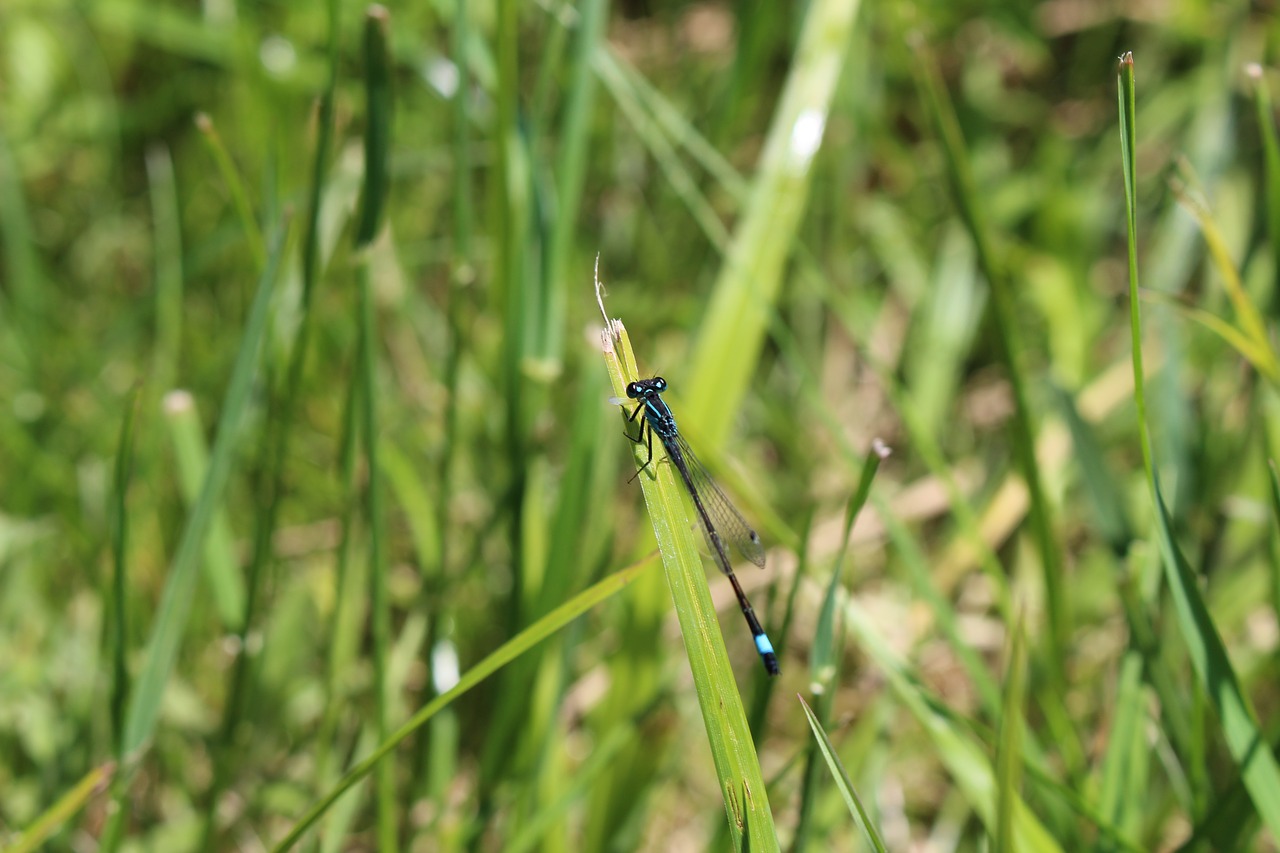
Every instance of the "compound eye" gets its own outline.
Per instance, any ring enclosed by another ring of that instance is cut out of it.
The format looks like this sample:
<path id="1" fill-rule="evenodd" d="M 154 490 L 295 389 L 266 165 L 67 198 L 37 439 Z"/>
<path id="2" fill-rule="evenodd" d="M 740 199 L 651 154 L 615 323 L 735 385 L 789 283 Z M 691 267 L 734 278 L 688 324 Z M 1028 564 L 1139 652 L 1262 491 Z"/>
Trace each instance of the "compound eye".
<path id="1" fill-rule="evenodd" d="M 629 382 L 626 388 L 627 396 L 632 399 L 636 399 L 640 396 L 641 392 L 638 382 Z"/>
<path id="2" fill-rule="evenodd" d="M 667 388 L 667 383 L 665 379 L 661 377 L 654 377 L 651 383 L 654 388 L 659 392 L 664 392 Z"/>

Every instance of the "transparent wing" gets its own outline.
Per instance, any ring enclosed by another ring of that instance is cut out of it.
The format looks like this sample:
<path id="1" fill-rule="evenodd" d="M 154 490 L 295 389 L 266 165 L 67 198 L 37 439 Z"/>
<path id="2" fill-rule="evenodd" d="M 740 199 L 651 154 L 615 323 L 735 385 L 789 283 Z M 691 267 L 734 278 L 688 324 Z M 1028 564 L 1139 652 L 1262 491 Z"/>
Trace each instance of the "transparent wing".
<path id="1" fill-rule="evenodd" d="M 677 433 L 674 438 L 689 474 L 690 478 L 711 521 L 722 539 L 733 546 L 742 556 L 760 568 L 765 566 L 765 551 L 759 536 L 716 484 L 710 474 L 698 459 L 683 437 Z M 703 530 L 713 555 L 717 550 L 709 531 Z"/>

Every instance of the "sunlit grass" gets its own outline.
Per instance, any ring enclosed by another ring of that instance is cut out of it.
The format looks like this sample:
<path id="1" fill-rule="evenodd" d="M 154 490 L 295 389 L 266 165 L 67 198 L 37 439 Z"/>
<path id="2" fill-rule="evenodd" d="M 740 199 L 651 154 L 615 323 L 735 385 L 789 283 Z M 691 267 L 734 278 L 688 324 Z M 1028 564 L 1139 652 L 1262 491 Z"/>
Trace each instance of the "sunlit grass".
<path id="1" fill-rule="evenodd" d="M 1266 66 L 1238 67 L 1265 38 L 1261 22 L 1186 3 L 1155 21 L 1072 21 L 1066 10 L 899 9 L 834 0 L 795 5 L 431 4 L 423 7 L 172 5 L 122 1 L 81 12 L 24 3 L 0 7 L 0 54 L 17 70 L 0 85 L 0 825 L 0 849 L 745 849 L 1278 849 L 1280 777 L 1271 758 L 1280 577 L 1280 477 L 1275 472 L 1280 163 Z M 638 481 L 614 405 L 626 379 L 663 374 L 682 428 L 766 542 L 767 570 L 738 572 L 781 655 L 782 677 L 766 680 L 724 580 L 704 557 L 668 465 Z M 628 335 L 601 342 L 594 264 Z"/>

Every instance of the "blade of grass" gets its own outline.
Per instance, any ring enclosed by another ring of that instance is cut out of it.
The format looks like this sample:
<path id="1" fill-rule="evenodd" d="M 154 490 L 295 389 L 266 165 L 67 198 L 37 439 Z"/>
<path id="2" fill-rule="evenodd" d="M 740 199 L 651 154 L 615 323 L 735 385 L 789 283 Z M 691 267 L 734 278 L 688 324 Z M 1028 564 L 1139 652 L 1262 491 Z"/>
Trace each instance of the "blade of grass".
<path id="1" fill-rule="evenodd" d="M 1061 550 L 1054 530 L 1053 519 L 1035 455 L 1035 430 L 1015 297 L 1003 263 L 996 258 L 993 236 L 985 217 L 954 108 L 948 98 L 935 62 L 921 37 L 913 45 L 918 84 L 945 155 L 948 176 L 957 208 L 976 249 L 979 265 L 990 289 L 992 316 L 996 330 L 994 338 L 1007 375 L 1014 402 L 1013 441 L 1018 466 L 1029 492 L 1031 521 L 1042 572 L 1049 623 L 1047 660 L 1057 691 L 1061 692 L 1070 623 L 1070 612 L 1062 579 Z M 1063 753 L 1069 756 L 1076 752 L 1070 748 Z"/>
<path id="2" fill-rule="evenodd" d="M 203 112 L 195 117 L 195 125 L 203 138 L 227 189 L 231 194 L 233 205 L 240 220 L 249 248 L 258 268 L 261 269 L 266 261 L 266 252 L 263 235 L 251 205 L 240 174 L 222 140 L 211 117 Z"/>
<path id="3" fill-rule="evenodd" d="M 625 82 L 630 90 L 629 97 L 634 99 L 650 116 L 652 121 L 678 148 L 682 148 L 700 166 L 742 207 L 749 199 L 749 185 L 725 157 L 685 116 L 667 97 L 621 56 L 611 44 L 601 44 L 593 60 L 597 72 Z"/>
<path id="4" fill-rule="evenodd" d="M 1261 730 L 1202 596 L 1194 574 L 1174 539 L 1170 515 L 1163 499 L 1152 453 L 1147 415 L 1141 345 L 1142 341 L 1137 258 L 1135 116 L 1134 61 L 1130 52 L 1120 58 L 1117 74 L 1122 165 L 1125 191 L 1128 252 L 1131 341 L 1139 435 L 1148 486 L 1154 506 L 1157 538 L 1181 633 L 1197 677 L 1216 710 L 1224 738 L 1249 791 L 1256 810 L 1273 835 L 1280 837 L 1280 769 Z"/>
<path id="5" fill-rule="evenodd" d="M 1265 342 L 1261 346 L 1244 332 L 1225 320 L 1203 309 L 1186 304 L 1172 295 L 1144 289 L 1141 293 L 1142 298 L 1152 303 L 1168 306 L 1186 318 L 1199 324 L 1219 337 L 1253 365 L 1261 373 L 1273 382 L 1280 381 L 1280 372 L 1273 354 Z"/>
<path id="6" fill-rule="evenodd" d="M 111 516 L 112 576 L 112 590 L 108 598 L 112 610 L 107 626 L 109 651 L 112 667 L 109 691 L 110 720 L 113 751 L 118 764 L 123 758 L 125 711 L 130 685 L 126 663 L 127 590 L 128 586 L 127 558 L 129 539 L 129 520 L 127 508 L 127 497 L 134 459 L 133 428 L 141 395 L 140 388 L 132 394 L 127 405 L 118 442 L 114 475 Z"/>
<path id="7" fill-rule="evenodd" d="M 1270 313 L 1274 314 L 1280 303 L 1280 140 L 1278 142 L 1270 92 L 1262 67 L 1256 63 L 1249 63 L 1246 67 L 1246 72 L 1254 85 L 1254 101 L 1264 157 L 1266 222 L 1273 266 L 1273 283 L 1270 295 Z"/>
<path id="8" fill-rule="evenodd" d="M 1280 471 L 1274 458 L 1270 458 L 1268 462 L 1268 470 L 1269 496 L 1273 522 L 1270 540 L 1273 558 L 1270 562 L 1270 593 L 1272 597 L 1272 611 L 1280 619 Z"/>
<path id="9" fill-rule="evenodd" d="M 239 647 L 247 649 L 251 633 L 258 627 L 257 610 L 277 528 L 291 438 L 310 345 L 312 325 L 312 307 L 321 256 L 320 212 L 323 189 L 328 175 L 333 133 L 333 99 L 336 86 L 339 38 L 337 0 L 326 2 L 329 30 L 328 58 L 329 70 L 328 84 L 321 96 L 317 127 L 317 135 L 301 250 L 302 286 L 296 335 L 291 346 L 283 387 L 275 389 L 278 405 L 271 411 L 261 449 L 261 469 L 266 472 L 255 496 L 257 500 L 252 557 L 247 573 L 248 582 L 239 617 Z M 251 656 L 244 654 L 237 656 L 231 671 L 221 728 L 213 745 L 214 775 L 207 794 L 201 850 L 211 850 L 218 844 L 217 821 L 220 799 L 230 777 L 237 750 L 235 740 L 252 686 L 250 676 Z"/>
<path id="10" fill-rule="evenodd" d="M 805 704 L 806 713 L 813 715 L 812 723 L 821 730 L 831 725 L 834 689 L 839 679 L 839 662 L 844 649 L 845 633 L 837 605 L 842 588 L 841 580 L 853 525 L 869 494 L 872 481 L 881 461 L 889 455 L 889 449 L 877 440 L 865 460 L 858 485 L 847 504 L 839 550 L 834 561 L 813 637 L 810 659 L 810 689 L 816 709 L 816 714 Z M 819 762 L 822 745 L 820 740 L 810 745 L 806 761 L 793 850 L 799 853 L 806 848 L 810 835 L 813 811 L 819 796 Z"/>
<path id="11" fill-rule="evenodd" d="M 158 143 L 147 150 L 146 167 L 153 219 L 155 271 L 155 325 L 156 343 L 153 351 L 151 383 L 161 392 L 172 388 L 178 371 L 183 323 L 182 318 L 183 281 L 181 219 L 173 163 L 168 147 Z"/>
<path id="12" fill-rule="evenodd" d="M 123 752 L 132 762 L 153 733 L 166 684 L 174 666 L 191 609 L 198 578 L 197 570 L 213 518 L 222 500 L 242 438 L 241 427 L 247 413 L 267 323 L 274 285 L 288 230 L 287 223 L 282 223 L 276 234 L 252 304 L 223 403 L 210 462 L 199 497 L 186 522 L 154 622 L 144 664 L 130 702 L 126 718 Z M 103 849 L 115 850 L 128 810 L 124 805 L 132 765 L 117 777 L 114 794 L 116 808 L 104 833 Z"/>
<path id="13" fill-rule="evenodd" d="M 983 746 L 976 741 L 968 726 L 963 726 L 941 700 L 927 692 L 898 659 L 862 607 L 854 600 L 846 599 L 844 603 L 845 618 L 860 647 L 874 660 L 895 694 L 923 728 L 932 741 L 938 759 L 948 770 L 961 793 L 990 833 L 995 834 L 997 803 L 997 775 Z M 1012 803 L 1012 838 L 1017 850 L 1027 851 L 1061 851 L 1060 847 L 1043 825 L 1015 792 L 1016 802 Z"/>
<path id="14" fill-rule="evenodd" d="M 388 164 L 392 123 L 393 98 L 391 84 L 391 62 L 388 44 L 390 17 L 386 7 L 375 4 L 367 7 L 363 39 L 366 107 L 366 124 L 364 142 L 364 171 L 355 236 L 355 247 L 357 251 L 366 247 L 376 236 L 383 218 L 389 189 Z"/>
<path id="15" fill-rule="evenodd" d="M 1122 657 L 1115 692 L 1115 712 L 1102 762 L 1097 799 L 1098 811 L 1119 830 L 1133 835 L 1140 829 L 1145 804 L 1142 792 L 1149 790 L 1150 768 L 1150 754 L 1145 731 L 1147 717 L 1143 683 L 1143 658 L 1139 651 L 1131 649 Z M 1108 853 L 1120 849 L 1113 842 L 1106 841 L 1099 844 L 1100 853 Z"/>
<path id="16" fill-rule="evenodd" d="M 34 821 L 10 847 L 6 848 L 7 853 L 31 853 L 37 850 L 72 817 L 83 808 L 94 795 L 104 790 L 115 775 L 117 765 L 113 762 L 96 767 L 84 776 L 80 781 Z"/>
<path id="17" fill-rule="evenodd" d="M 647 560 L 616 572 L 563 604 L 519 633 L 465 673 L 453 689 L 437 697 L 422 708 L 364 759 L 357 763 L 330 792 L 313 805 L 272 849 L 276 853 L 288 850 L 343 793 L 370 773 L 380 760 L 439 712 L 503 667 L 567 625 L 579 616 L 624 588 L 650 564 Z"/>
<path id="18" fill-rule="evenodd" d="M 609 5 L 607 0 L 586 0 L 578 5 L 579 18 L 568 82 L 568 91 L 563 121 L 558 138 L 558 156 L 556 166 L 556 209 L 547 262 L 549 292 L 548 327 L 540 356 L 558 363 L 563 357 L 564 317 L 567 294 L 578 278 L 567 274 L 570 256 L 577 230 L 578 217 L 589 158 L 588 148 L 595 97 L 595 76 L 591 70 L 591 59 L 602 40 Z"/>
<path id="19" fill-rule="evenodd" d="M 850 814 L 866 835 L 873 848 L 880 853 L 885 853 L 886 848 L 873 822 L 863 806 L 852 783 L 829 738 L 814 712 L 801 696 L 797 696 L 801 704 L 820 752 L 827 765 L 838 790 L 845 802 Z"/>
<path id="20" fill-rule="evenodd" d="M 670 465 L 656 465 L 654 474 L 639 477 L 677 614 L 725 806 L 735 850 L 770 851 L 779 849 L 766 788 L 731 665 L 728 660 L 716 613 L 712 604 L 693 528 L 690 524 L 683 495 Z M 605 314 L 601 288 L 597 278 L 597 296 L 607 328 L 601 335 L 605 361 L 615 395 L 625 398 L 625 385 L 639 376 L 625 327 Z M 643 452 L 636 446 L 636 459 Z"/>
<path id="21" fill-rule="evenodd" d="M 844 64 L 859 5 L 858 0 L 814 0 L 807 9 L 790 70 L 764 144 L 748 204 L 743 210 L 709 302 L 688 372 L 688 404 L 683 417 L 694 425 L 707 446 L 718 447 L 724 444 L 734 412 L 738 410 L 764 343 L 771 307 L 781 289 L 783 269 L 791 251 L 808 198 L 812 160 L 820 149 L 824 130 Z"/>
<path id="22" fill-rule="evenodd" d="M 361 391 L 358 395 L 363 448 L 367 469 L 364 507 L 370 532 L 369 575 L 375 733 L 378 741 L 385 741 L 391 724 L 388 666 L 391 649 L 391 633 L 386 546 L 386 516 L 383 504 L 383 470 L 379 460 L 380 433 L 378 427 L 377 402 L 380 398 L 374 349 L 377 335 L 368 248 L 377 234 L 384 214 L 388 186 L 387 163 L 390 144 L 392 103 L 390 57 L 388 43 L 389 13 L 383 6 L 371 5 L 365 12 L 364 51 L 367 122 L 364 144 L 365 166 L 355 241 L 358 262 L 356 272 L 359 301 L 358 374 Z M 389 759 L 376 765 L 375 785 L 378 849 L 392 853 L 398 849 L 395 768 Z"/>
<path id="23" fill-rule="evenodd" d="M 1252 344 L 1251 349 L 1259 360 L 1256 366 L 1274 382 L 1280 381 L 1280 367 L 1270 345 L 1270 341 L 1262 315 L 1245 289 L 1224 238 L 1208 208 L 1191 197 L 1179 181 L 1171 181 L 1173 192 L 1183 207 L 1193 215 L 1199 226 L 1206 245 L 1222 280 L 1224 289 L 1235 311 L 1241 332 Z"/>
<path id="24" fill-rule="evenodd" d="M 1027 674 L 1026 647 L 1021 612 L 1010 635 L 1009 663 L 1007 668 L 1000 726 L 996 754 L 996 818 L 993 836 L 993 850 L 1009 853 L 1018 849 L 1014 842 L 1014 818 L 1017 806 L 1021 801 L 1020 780 L 1023 763 L 1022 752 L 1022 733 L 1024 726 L 1022 707 L 1025 700 Z"/>
<path id="25" fill-rule="evenodd" d="M 1090 424 L 1082 417 L 1070 392 L 1060 386 L 1054 385 L 1060 410 L 1071 435 L 1075 461 L 1078 463 L 1082 482 L 1093 506 L 1096 527 L 1115 555 L 1126 554 L 1134 535 L 1120 490 L 1106 463 L 1101 446 Z"/>
<path id="26" fill-rule="evenodd" d="M 684 203 L 690 214 L 708 240 L 723 253 L 730 245 L 729 233 L 707 196 L 699 188 L 697 182 L 671 144 L 643 108 L 617 63 L 610 62 L 606 51 L 602 50 L 596 54 L 595 70 L 613 98 L 615 103 L 645 144 L 664 175 L 671 189 Z"/>
<path id="27" fill-rule="evenodd" d="M 206 444 L 195 398 L 187 391 L 172 391 L 163 398 L 163 412 L 172 445 L 178 483 L 188 510 L 198 501 L 208 469 L 209 452 Z M 204 577 L 222 624 L 227 629 L 235 631 L 242 625 L 246 594 L 238 558 L 235 553 L 232 531 L 225 507 L 220 506 L 215 511 L 204 546 L 203 561 Z"/>

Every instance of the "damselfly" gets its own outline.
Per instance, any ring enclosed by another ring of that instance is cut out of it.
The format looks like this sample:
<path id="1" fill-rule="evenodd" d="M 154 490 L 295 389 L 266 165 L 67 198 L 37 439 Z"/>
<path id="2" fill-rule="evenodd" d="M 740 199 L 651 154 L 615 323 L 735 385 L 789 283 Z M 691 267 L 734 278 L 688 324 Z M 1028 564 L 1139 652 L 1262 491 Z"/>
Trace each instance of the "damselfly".
<path id="1" fill-rule="evenodd" d="M 634 422 L 640 412 L 644 412 L 638 436 L 625 435 L 634 442 L 647 445 L 648 457 L 637 473 L 642 472 L 653 460 L 653 434 L 657 434 L 668 457 L 677 470 L 690 496 L 710 550 L 720 568 L 730 581 L 765 667 L 770 675 L 780 674 L 777 656 L 747 597 L 734 573 L 728 557 L 726 541 L 731 542 L 744 557 L 759 567 L 764 568 L 765 552 L 759 537 L 716 484 L 679 432 L 673 415 L 661 395 L 668 387 L 662 376 L 628 383 L 626 390 L 628 399 L 640 401 L 627 420 Z M 620 398 L 613 398 L 613 403 L 626 403 Z"/>

